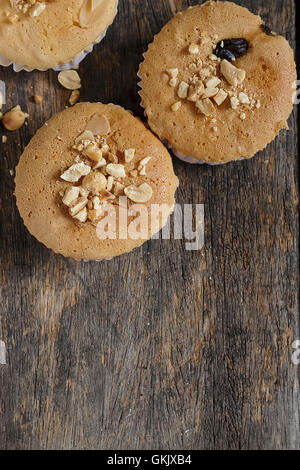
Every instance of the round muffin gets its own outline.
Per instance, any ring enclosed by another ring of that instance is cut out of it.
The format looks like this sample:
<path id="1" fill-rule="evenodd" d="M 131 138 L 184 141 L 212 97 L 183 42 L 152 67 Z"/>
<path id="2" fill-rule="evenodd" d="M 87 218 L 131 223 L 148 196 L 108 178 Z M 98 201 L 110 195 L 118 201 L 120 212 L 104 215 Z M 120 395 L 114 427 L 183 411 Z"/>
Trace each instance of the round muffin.
<path id="1" fill-rule="evenodd" d="M 178 185 L 178 180 L 174 173 L 170 155 L 163 145 L 144 125 L 141 121 L 119 106 L 90 103 L 81 103 L 52 117 L 34 136 L 21 157 L 16 170 L 15 191 L 18 208 L 25 225 L 36 238 L 57 253 L 77 259 L 92 260 L 108 259 L 130 251 L 148 239 L 165 224 L 174 207 L 174 195 Z M 138 226 L 138 211 L 146 211 L 146 216 Z M 152 209 L 156 205 L 162 208 L 162 216 L 156 216 Z M 104 222 L 111 213 L 115 218 L 108 222 L 109 226 Z M 111 232 L 107 239 L 107 231 Z"/>
<path id="2" fill-rule="evenodd" d="M 16 71 L 24 69 L 29 70 L 36 69 L 41 70 L 70 68 L 78 64 L 92 48 L 94 44 L 100 41 L 105 35 L 107 28 L 113 21 L 117 11 L 118 0 L 17 0 L 0 0 L 0 64 L 6 66 L 13 63 Z"/>
<path id="3" fill-rule="evenodd" d="M 160 32 L 149 47 L 139 71 L 142 103 L 151 129 L 172 148 L 177 156 L 190 162 L 224 163 L 240 159 L 248 159 L 274 139 L 281 129 L 288 129 L 287 120 L 293 108 L 293 98 L 296 73 L 293 51 L 285 38 L 274 33 L 265 25 L 260 17 L 231 2 L 210 1 L 177 14 Z"/>

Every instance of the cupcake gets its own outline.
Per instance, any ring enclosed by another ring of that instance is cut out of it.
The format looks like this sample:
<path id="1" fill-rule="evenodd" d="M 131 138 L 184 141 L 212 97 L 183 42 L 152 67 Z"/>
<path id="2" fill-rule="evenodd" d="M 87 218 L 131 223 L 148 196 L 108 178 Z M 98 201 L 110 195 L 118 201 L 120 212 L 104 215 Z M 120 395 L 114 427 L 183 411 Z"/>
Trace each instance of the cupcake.
<path id="1" fill-rule="evenodd" d="M 267 146 L 278 134 L 281 129 L 288 129 L 287 121 L 293 108 L 293 98 L 296 73 L 293 51 L 285 38 L 274 33 L 265 25 L 260 17 L 253 14 L 246 9 L 230 2 L 211 1 L 202 5 L 193 7 L 175 16 L 160 32 L 149 47 L 139 71 L 141 101 L 151 129 L 171 148 L 178 157 L 191 163 L 201 163 L 218 164 L 243 159 L 248 159 Z"/>
<path id="2" fill-rule="evenodd" d="M 29 71 L 34 69 L 43 70 L 52 69 L 61 70 L 77 66 L 84 57 L 93 49 L 93 45 L 101 41 L 105 35 L 108 27 L 113 21 L 117 11 L 118 0 L 46 0 L 42 1 L 32 0 L 0 0 L 0 65 L 6 66 L 13 64 L 15 71 L 25 70 Z"/>
<path id="3" fill-rule="evenodd" d="M 95 260 L 108 259 L 130 251 L 150 238 L 165 224 L 174 207 L 174 195 L 178 185 L 178 180 L 174 173 L 170 155 L 163 145 L 144 125 L 141 121 L 119 106 L 90 103 L 81 103 L 52 117 L 34 136 L 21 157 L 16 170 L 15 192 L 18 209 L 26 227 L 38 240 L 57 253 L 80 260 Z M 160 216 L 157 211 L 158 207 L 162 209 Z"/>

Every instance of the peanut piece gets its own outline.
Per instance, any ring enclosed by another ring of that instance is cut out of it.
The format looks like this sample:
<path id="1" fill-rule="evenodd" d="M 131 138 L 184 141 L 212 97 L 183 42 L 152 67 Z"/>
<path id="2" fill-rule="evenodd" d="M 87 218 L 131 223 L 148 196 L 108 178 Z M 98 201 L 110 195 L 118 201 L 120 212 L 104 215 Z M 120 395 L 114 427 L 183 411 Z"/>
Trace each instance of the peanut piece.
<path id="1" fill-rule="evenodd" d="M 221 72 L 229 84 L 230 84 L 236 87 L 244 81 L 246 76 L 246 72 L 243 70 L 236 67 L 228 61 L 224 59 L 221 63 Z"/>
<path id="2" fill-rule="evenodd" d="M 13 131 L 19 129 L 24 124 L 25 120 L 29 115 L 21 110 L 20 106 L 19 105 L 15 107 L 10 111 L 4 114 L 3 119 L 3 124 L 7 130 Z"/>
<path id="3" fill-rule="evenodd" d="M 210 116 L 214 114 L 215 112 L 215 108 L 213 104 L 210 99 L 206 98 L 205 99 L 197 101 L 196 106 L 199 111 L 206 116 Z"/>

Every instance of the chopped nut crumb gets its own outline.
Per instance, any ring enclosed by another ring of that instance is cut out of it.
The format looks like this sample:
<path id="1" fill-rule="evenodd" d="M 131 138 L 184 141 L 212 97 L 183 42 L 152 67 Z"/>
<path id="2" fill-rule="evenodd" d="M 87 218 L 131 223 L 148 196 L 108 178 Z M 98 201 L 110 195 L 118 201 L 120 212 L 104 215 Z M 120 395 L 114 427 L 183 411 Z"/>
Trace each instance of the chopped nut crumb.
<path id="1" fill-rule="evenodd" d="M 114 181 L 112 176 L 108 176 L 107 181 L 107 185 L 106 190 L 110 192 L 112 188 L 113 184 L 113 180 Z"/>
<path id="2" fill-rule="evenodd" d="M 131 162 L 133 159 L 135 155 L 135 149 L 131 148 L 130 149 L 126 149 L 124 153 L 125 161 L 127 163 Z"/>
<path id="3" fill-rule="evenodd" d="M 37 17 L 43 12 L 46 7 L 46 3 L 44 2 L 37 2 L 30 8 L 29 12 L 29 16 L 32 17 Z"/>
<path id="4" fill-rule="evenodd" d="M 216 96 L 218 94 L 219 90 L 218 88 L 206 88 L 203 93 L 203 97 L 204 96 L 208 98 L 210 98 Z"/>
<path id="5" fill-rule="evenodd" d="M 179 102 L 175 102 L 171 107 L 171 108 L 173 112 L 177 112 L 180 108 L 182 105 L 181 101 L 177 101 Z"/>
<path id="6" fill-rule="evenodd" d="M 141 166 L 144 166 L 148 164 L 152 157 L 151 156 L 147 156 L 149 157 L 146 157 L 139 162 L 140 167 Z"/>
<path id="7" fill-rule="evenodd" d="M 126 177 L 126 175 L 124 165 L 120 164 L 113 164 L 111 163 L 106 166 L 106 170 L 108 174 L 116 178 L 122 178 Z"/>
<path id="8" fill-rule="evenodd" d="M 80 197 L 74 201 L 73 202 L 70 207 L 69 212 L 72 217 L 73 217 L 81 211 L 88 203 L 88 199 L 84 197 Z"/>
<path id="9" fill-rule="evenodd" d="M 228 61 L 224 59 L 221 63 L 221 72 L 225 78 L 228 82 L 230 84 L 236 87 L 236 86 L 240 84 L 244 81 L 246 76 L 246 72 L 243 70 L 236 67 L 231 63 Z"/>
<path id="10" fill-rule="evenodd" d="M 235 96 L 233 96 L 230 101 L 231 101 L 231 105 L 232 109 L 236 110 L 239 106 L 240 103 L 237 97 Z"/>
<path id="11" fill-rule="evenodd" d="M 73 90 L 70 96 L 69 101 L 70 105 L 75 105 L 78 101 L 80 96 L 80 92 L 77 88 L 76 90 Z"/>
<path id="12" fill-rule="evenodd" d="M 177 78 L 178 74 L 179 73 L 178 68 L 170 68 L 166 70 L 170 77 L 173 78 Z"/>
<path id="13" fill-rule="evenodd" d="M 224 90 L 220 89 L 218 93 L 218 94 L 213 97 L 214 100 L 217 104 L 219 106 L 226 100 L 228 95 Z"/>
<path id="14" fill-rule="evenodd" d="M 102 191 L 106 189 L 107 183 L 107 181 L 104 175 L 100 172 L 92 172 L 83 178 L 83 180 L 81 186 L 93 195 L 96 195 Z"/>
<path id="15" fill-rule="evenodd" d="M 169 81 L 169 85 L 172 87 L 176 87 L 178 80 L 177 78 L 171 78 Z"/>
<path id="16" fill-rule="evenodd" d="M 183 99 L 187 98 L 187 95 L 189 86 L 186 82 L 182 81 L 179 86 L 178 91 L 177 93 L 179 98 Z"/>
<path id="17" fill-rule="evenodd" d="M 87 165 L 83 162 L 79 162 L 81 163 L 76 163 L 74 164 L 67 170 L 61 175 L 61 179 L 62 179 L 69 182 L 78 182 L 82 176 L 85 176 L 90 173 L 91 169 L 91 167 Z"/>
<path id="18" fill-rule="evenodd" d="M 89 143 L 86 148 L 83 149 L 83 154 L 87 156 L 88 158 L 97 163 L 101 161 L 102 159 L 102 150 L 94 143 Z"/>
<path id="19" fill-rule="evenodd" d="M 83 141 L 88 141 L 93 142 L 94 140 L 94 136 L 92 132 L 90 131 L 85 131 L 79 135 L 75 140 L 75 145 L 77 145 Z"/>
<path id="20" fill-rule="evenodd" d="M 104 158 L 97 163 L 96 164 L 93 168 L 94 169 L 96 169 L 101 168 L 101 169 L 106 167 L 107 162 Z"/>
<path id="21" fill-rule="evenodd" d="M 88 213 L 86 207 L 83 208 L 83 209 L 74 216 L 72 217 L 78 221 L 84 223 L 87 221 Z"/>
<path id="22" fill-rule="evenodd" d="M 246 114 L 245 113 L 241 113 L 240 115 L 240 119 L 243 120 L 247 119 L 246 118 Z"/>
<path id="23" fill-rule="evenodd" d="M 200 85 L 190 85 L 188 92 L 188 96 L 187 98 L 189 101 L 196 102 L 204 91 L 204 86 L 202 82 Z"/>
<path id="24" fill-rule="evenodd" d="M 250 104 L 250 100 L 248 96 L 248 95 L 243 92 L 240 92 L 239 95 L 239 99 L 240 103 L 245 104 Z"/>
<path id="25" fill-rule="evenodd" d="M 210 116 L 215 113 L 215 108 L 213 104 L 209 98 L 205 98 L 204 100 L 198 100 L 196 104 L 196 108 L 203 114 L 206 116 Z"/>
<path id="26" fill-rule="evenodd" d="M 190 44 L 189 49 L 188 49 L 190 54 L 198 54 L 199 52 L 199 46 L 196 44 L 192 44 L 194 43 Z"/>
<path id="27" fill-rule="evenodd" d="M 210 70 L 207 68 L 203 68 L 205 69 L 201 69 L 199 73 L 201 80 L 203 80 L 207 78 L 211 75 Z"/>
<path id="28" fill-rule="evenodd" d="M 66 189 L 62 200 L 63 204 L 64 204 L 69 207 L 71 206 L 73 202 L 79 198 L 79 187 L 73 186 L 71 187 Z"/>
<path id="29" fill-rule="evenodd" d="M 213 77 L 211 78 L 206 80 L 205 84 L 207 88 L 216 88 L 221 82 L 221 80 L 217 77 Z"/>
<path id="30" fill-rule="evenodd" d="M 34 95 L 34 98 L 33 96 L 35 104 L 41 104 L 43 101 L 43 97 L 40 95 Z"/>
<path id="31" fill-rule="evenodd" d="M 151 186 L 146 183 L 144 183 L 138 187 L 134 185 L 131 185 L 125 188 L 124 192 L 127 197 L 131 200 L 138 203 L 142 203 L 146 202 L 150 200 L 153 194 L 153 190 L 152 190 Z"/>

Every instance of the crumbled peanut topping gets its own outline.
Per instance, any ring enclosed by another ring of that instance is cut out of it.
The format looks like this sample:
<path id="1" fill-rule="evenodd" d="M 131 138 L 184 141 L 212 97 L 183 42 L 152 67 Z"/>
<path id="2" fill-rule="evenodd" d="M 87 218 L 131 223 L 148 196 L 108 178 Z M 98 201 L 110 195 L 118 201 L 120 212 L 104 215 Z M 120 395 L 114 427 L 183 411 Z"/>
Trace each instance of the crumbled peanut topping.
<path id="1" fill-rule="evenodd" d="M 172 104 L 171 108 L 173 112 L 177 112 L 180 108 L 182 105 L 181 101 L 177 101 L 179 102 L 174 102 L 176 103 Z"/>
<path id="2" fill-rule="evenodd" d="M 97 163 L 101 161 L 102 159 L 102 150 L 98 147 L 96 143 L 92 142 L 94 143 L 89 143 L 83 150 L 83 154 L 93 161 Z"/>
<path id="3" fill-rule="evenodd" d="M 234 110 L 238 108 L 240 103 L 237 97 L 235 96 L 233 96 L 230 101 L 231 101 L 231 106 L 233 110 L 234 108 Z"/>
<path id="4" fill-rule="evenodd" d="M 82 176 L 84 176 L 90 173 L 91 169 L 91 167 L 87 165 L 83 162 L 79 162 L 81 163 L 76 163 L 74 164 L 67 170 L 61 175 L 61 179 L 62 179 L 69 182 L 78 182 Z"/>
<path id="5" fill-rule="evenodd" d="M 205 99 L 197 101 L 196 106 L 199 111 L 206 116 L 210 116 L 214 114 L 216 110 L 213 104 L 209 98 L 205 98 Z"/>
<path id="6" fill-rule="evenodd" d="M 170 108 L 173 112 L 177 112 L 182 106 L 185 100 L 195 103 L 195 110 L 206 117 L 212 116 L 216 111 L 214 104 L 218 107 L 226 102 L 228 109 L 235 110 L 240 110 L 239 116 L 250 109 L 259 109 L 261 106 L 261 102 L 255 95 L 251 95 L 245 91 L 245 85 L 246 71 L 237 67 L 227 60 L 220 59 L 214 52 L 217 48 L 218 36 L 216 34 L 209 36 L 207 32 L 203 31 L 200 35 L 199 43 L 192 43 L 187 46 L 185 53 L 189 55 L 188 63 L 183 71 L 173 65 L 165 70 L 170 79 L 168 84 L 172 87 L 177 87 L 176 92 L 181 101 L 177 101 L 170 104 Z M 206 59 L 198 57 L 204 50 L 206 55 Z M 207 53 L 211 43 L 212 47 L 211 51 Z"/>
<path id="7" fill-rule="evenodd" d="M 124 165 L 120 164 L 113 164 L 111 163 L 106 166 L 106 170 L 108 174 L 116 178 L 125 178 L 126 176 L 125 169 Z"/>
<path id="8" fill-rule="evenodd" d="M 137 151 L 133 148 L 124 149 L 124 164 L 120 163 L 116 153 L 121 154 L 117 149 L 112 150 L 106 139 L 106 135 L 110 132 L 110 125 L 108 120 L 105 116 L 95 115 L 88 123 L 84 132 L 78 131 L 79 135 L 75 139 L 72 148 L 78 153 L 73 164 L 61 174 L 61 179 L 72 184 L 61 194 L 62 202 L 68 210 L 69 215 L 78 223 L 84 224 L 89 223 L 96 224 L 102 217 L 104 205 L 109 203 L 116 204 L 121 204 L 120 196 L 128 193 L 128 198 L 134 202 L 147 202 L 152 196 L 152 187 L 145 183 L 138 187 L 127 182 L 131 178 L 135 178 L 139 175 L 146 176 L 146 168 L 152 157 L 148 155 L 139 161 L 136 168 L 132 169 L 133 161 Z M 128 171 L 127 164 L 129 164 L 130 170 Z"/>
<path id="9" fill-rule="evenodd" d="M 179 72 L 178 68 L 170 68 L 166 70 L 168 74 L 169 74 L 171 78 L 177 78 Z"/>
<path id="10" fill-rule="evenodd" d="M 246 76 L 246 72 L 243 70 L 236 67 L 231 63 L 225 59 L 221 61 L 221 72 L 229 84 L 234 86 L 235 87 L 240 84 L 244 81 Z"/>
<path id="11" fill-rule="evenodd" d="M 73 90 L 71 94 L 69 99 L 69 103 L 71 106 L 75 105 L 78 101 L 80 96 L 80 92 L 77 88 L 77 90 Z"/>
<path id="12" fill-rule="evenodd" d="M 216 102 L 219 107 L 225 100 L 226 100 L 228 95 L 224 90 L 220 89 L 217 94 L 213 97 L 215 102 Z"/>
<path id="13" fill-rule="evenodd" d="M 207 88 L 214 88 L 218 87 L 221 83 L 221 81 L 217 76 L 210 78 L 206 80 L 205 84 Z"/>
<path id="14" fill-rule="evenodd" d="M 152 189 L 147 183 L 144 183 L 138 187 L 134 185 L 131 185 L 127 187 L 124 191 L 126 196 L 131 200 L 137 203 L 141 203 L 146 202 L 150 200 L 153 194 L 153 190 Z"/>
<path id="15" fill-rule="evenodd" d="M 250 104 L 250 100 L 248 96 L 248 95 L 243 92 L 240 92 L 239 95 L 239 102 L 243 104 L 248 104 L 246 105 Z"/>
<path id="16" fill-rule="evenodd" d="M 107 188 L 106 186 L 107 191 L 111 191 L 113 186 L 114 180 L 115 179 L 111 176 L 108 176 L 107 181 Z"/>
<path id="17" fill-rule="evenodd" d="M 135 149 L 126 149 L 124 153 L 125 161 L 127 163 L 131 162 L 133 159 L 135 155 Z"/>
<path id="18" fill-rule="evenodd" d="M 69 187 L 71 188 L 67 188 L 64 194 L 64 196 L 62 200 L 63 204 L 64 204 L 69 207 L 71 206 L 74 201 L 78 199 L 79 195 L 79 187 L 73 186 Z"/>
<path id="19" fill-rule="evenodd" d="M 7 18 L 10 23 L 15 23 L 18 21 L 21 14 L 30 16 L 32 18 L 38 17 L 45 9 L 47 0 L 42 2 L 37 0 L 10 0 L 10 5 L 15 11 L 14 13 L 9 11 L 5 12 Z"/>
<path id="20" fill-rule="evenodd" d="M 179 98 L 183 99 L 187 98 L 187 97 L 189 86 L 186 82 L 182 81 L 179 85 L 177 93 Z"/>
<path id="21" fill-rule="evenodd" d="M 206 88 L 203 93 L 203 96 L 207 98 L 211 98 L 217 95 L 219 91 L 219 89 L 217 88 Z"/>

